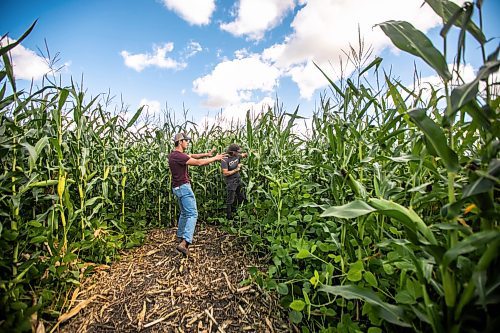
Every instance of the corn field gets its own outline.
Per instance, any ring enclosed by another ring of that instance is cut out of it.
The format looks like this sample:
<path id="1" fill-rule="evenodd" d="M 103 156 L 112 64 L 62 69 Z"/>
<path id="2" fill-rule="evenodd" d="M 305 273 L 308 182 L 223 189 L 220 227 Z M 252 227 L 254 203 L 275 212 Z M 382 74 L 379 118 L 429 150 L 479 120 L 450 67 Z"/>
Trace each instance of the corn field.
<path id="1" fill-rule="evenodd" d="M 306 134 L 294 129 L 303 118 L 298 108 L 289 113 L 278 104 L 256 115 L 248 113 L 244 123 L 233 123 L 229 129 L 217 124 L 203 128 L 168 111 L 163 124 L 136 125 L 143 109 L 137 110 L 131 119 L 124 118 L 124 110 L 112 109 L 102 96 L 90 97 L 77 84 L 61 87 L 48 79 L 38 91 L 18 91 L 8 52 L 30 34 L 33 26 L 13 44 L 0 48 L 4 68 L 0 72 L 0 157 L 2 168 L 0 179 L 0 331 L 30 331 L 30 317 L 35 314 L 49 322 L 56 320 L 70 293 L 97 265 L 117 261 L 121 250 L 140 245 L 148 229 L 176 225 L 177 205 L 171 192 L 167 156 L 172 148 L 171 135 L 184 130 L 193 138 L 192 152 L 223 150 L 233 141 L 250 153 L 242 173 L 249 201 L 241 207 L 235 223 L 223 219 L 225 189 L 219 165 L 189 169 L 202 223 L 215 223 L 246 239 L 247 249 L 270 259 L 267 271 L 250 270 L 253 280 L 262 287 L 281 296 L 281 305 L 289 311 L 289 319 L 303 332 L 492 332 L 500 326 L 499 203 L 499 83 L 491 79 L 499 71 L 498 48 L 488 55 L 481 23 L 472 22 L 472 12 L 481 10 L 481 1 L 461 7 L 447 1 L 425 0 L 443 20 L 442 44 L 439 48 L 408 22 L 388 21 L 378 25 L 398 48 L 423 60 L 442 79 L 443 87 L 409 88 L 383 71 L 381 58 L 368 62 L 363 50 L 351 50 L 350 58 L 359 68 L 351 75 L 333 83 L 326 70 L 319 68 L 330 85 L 330 91 L 323 95 Z M 474 80 L 465 84 L 458 76 L 467 37 L 484 61 Z M 448 31 L 454 27 L 459 30 L 459 40 L 448 40 Z M 452 55 L 446 53 L 458 44 L 458 50 Z M 367 73 L 377 78 L 368 82 Z M 453 70 L 446 64 L 452 58 Z"/>

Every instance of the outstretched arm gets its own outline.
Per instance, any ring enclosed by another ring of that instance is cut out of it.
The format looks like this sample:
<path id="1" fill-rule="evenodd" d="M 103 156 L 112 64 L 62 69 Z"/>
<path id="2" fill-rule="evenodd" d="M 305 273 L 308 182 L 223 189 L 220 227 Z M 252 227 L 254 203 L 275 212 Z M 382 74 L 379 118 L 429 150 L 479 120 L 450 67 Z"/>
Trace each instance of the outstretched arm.
<path id="1" fill-rule="evenodd" d="M 216 156 L 204 159 L 200 159 L 194 158 L 192 156 L 194 155 L 190 155 L 192 157 L 185 163 L 188 165 L 195 166 L 200 166 L 207 165 L 216 161 L 221 160 L 225 157 L 226 157 L 226 154 L 217 154 Z"/>
<path id="2" fill-rule="evenodd" d="M 211 157 L 215 151 L 217 149 L 213 148 L 210 152 L 197 154 L 189 154 L 190 157 L 196 159 L 207 157 Z"/>

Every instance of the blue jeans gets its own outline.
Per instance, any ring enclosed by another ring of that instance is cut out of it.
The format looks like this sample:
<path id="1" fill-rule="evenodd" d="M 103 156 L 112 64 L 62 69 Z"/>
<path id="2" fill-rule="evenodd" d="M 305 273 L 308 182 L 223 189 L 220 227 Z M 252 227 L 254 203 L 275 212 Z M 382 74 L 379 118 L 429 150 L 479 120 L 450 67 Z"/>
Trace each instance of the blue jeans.
<path id="1" fill-rule="evenodd" d="M 178 187 L 173 188 L 173 193 L 177 198 L 180 208 L 180 214 L 178 224 L 177 237 L 181 238 L 190 244 L 192 243 L 194 233 L 198 215 L 197 208 L 196 200 L 190 184 L 186 183 Z"/>

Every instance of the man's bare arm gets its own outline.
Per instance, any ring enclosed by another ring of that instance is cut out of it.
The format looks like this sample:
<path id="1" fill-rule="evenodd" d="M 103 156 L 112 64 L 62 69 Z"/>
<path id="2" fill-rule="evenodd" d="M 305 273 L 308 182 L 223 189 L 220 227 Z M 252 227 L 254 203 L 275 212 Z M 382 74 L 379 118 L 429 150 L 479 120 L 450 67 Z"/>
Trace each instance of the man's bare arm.
<path id="1" fill-rule="evenodd" d="M 222 171 L 223 175 L 226 177 L 230 176 L 240 171 L 240 166 L 238 166 L 238 167 L 230 171 L 228 169 L 224 169 L 223 167 Z"/>
<path id="2" fill-rule="evenodd" d="M 191 157 L 186 163 L 187 165 L 194 166 L 200 166 L 207 165 L 216 161 L 222 160 L 222 159 L 226 157 L 226 154 L 217 154 L 216 156 L 208 158 L 203 159 L 199 159 Z"/>
<path id="3" fill-rule="evenodd" d="M 187 154 L 192 158 L 197 159 L 207 157 L 211 157 L 215 151 L 217 149 L 213 148 L 210 152 L 205 153 L 193 154 Z"/>

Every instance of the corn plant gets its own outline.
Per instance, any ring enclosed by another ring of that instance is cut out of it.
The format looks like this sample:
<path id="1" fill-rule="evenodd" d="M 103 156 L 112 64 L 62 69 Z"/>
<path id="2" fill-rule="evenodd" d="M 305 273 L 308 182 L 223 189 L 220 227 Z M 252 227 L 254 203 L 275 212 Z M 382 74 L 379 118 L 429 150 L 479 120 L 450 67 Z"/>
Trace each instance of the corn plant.
<path id="1" fill-rule="evenodd" d="M 407 266 L 400 274 L 400 288 L 392 302 L 369 289 L 350 284 L 338 286 L 322 285 L 320 291 L 348 299 L 361 299 L 369 305 L 369 312 L 393 324 L 421 331 L 452 332 L 493 329 L 498 323 L 493 314 L 497 281 L 496 265 L 500 235 L 498 228 L 498 210 L 494 192 L 498 181 L 495 125 L 498 121 L 498 110 L 494 109 L 498 99 L 486 85 L 485 98 L 478 95 L 478 83 L 499 69 L 498 48 L 487 58 L 473 81 L 450 89 L 451 75 L 446 64 L 446 37 L 451 24 L 461 27 L 457 53 L 463 52 L 465 33 L 470 33 L 479 43 L 484 57 L 485 39 L 480 29 L 471 20 L 473 5 L 468 2 L 461 8 L 448 1 L 426 1 L 443 19 L 444 54 L 440 53 L 423 34 L 406 22 L 387 21 L 379 26 L 400 49 L 420 57 L 436 71 L 443 81 L 446 106 L 443 111 L 434 103 L 424 107 L 409 109 L 402 103 L 398 103 L 411 121 L 409 130 L 420 134 L 422 142 L 414 153 L 418 153 L 420 165 L 417 173 L 428 172 L 430 181 L 413 188 L 414 193 L 433 192 L 433 196 L 414 197 L 411 202 L 425 215 L 419 215 L 413 208 L 383 197 L 360 198 L 345 205 L 331 207 L 323 213 L 324 217 L 355 218 L 376 212 L 396 226 L 400 224 L 404 227 L 406 239 L 392 236 L 377 244 L 380 249 L 388 249 L 409 259 L 396 261 L 406 262 Z M 357 271 L 365 270 L 364 266 L 350 268 Z M 465 114 L 470 118 L 470 122 L 464 122 Z M 481 1 L 475 5 L 481 11 Z M 457 54 L 457 68 L 461 54 Z M 441 217 L 434 212 L 440 209 Z M 461 113 L 460 120 L 455 119 Z"/>

